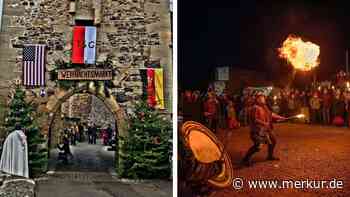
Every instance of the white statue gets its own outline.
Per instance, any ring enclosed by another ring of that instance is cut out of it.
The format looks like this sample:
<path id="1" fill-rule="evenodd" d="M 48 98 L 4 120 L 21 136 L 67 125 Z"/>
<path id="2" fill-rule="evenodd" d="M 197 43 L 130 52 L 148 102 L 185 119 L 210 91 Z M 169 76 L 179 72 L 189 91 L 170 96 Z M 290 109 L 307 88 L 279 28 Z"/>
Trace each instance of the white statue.
<path id="1" fill-rule="evenodd" d="M 22 130 L 20 125 L 16 124 L 15 129 L 15 130 L 8 135 L 3 145 L 3 147 L 0 164 L 0 171 L 13 175 L 22 176 L 28 178 L 29 178 L 28 157 L 28 151 L 26 135 L 25 134 Z"/>

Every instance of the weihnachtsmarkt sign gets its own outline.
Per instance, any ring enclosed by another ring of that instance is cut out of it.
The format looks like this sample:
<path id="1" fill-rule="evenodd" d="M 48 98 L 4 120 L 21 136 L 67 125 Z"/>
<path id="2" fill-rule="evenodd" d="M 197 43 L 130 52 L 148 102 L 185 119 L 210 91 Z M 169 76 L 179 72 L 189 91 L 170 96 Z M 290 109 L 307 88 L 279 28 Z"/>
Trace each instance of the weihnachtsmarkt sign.
<path id="1" fill-rule="evenodd" d="M 65 69 L 63 70 L 58 70 L 58 80 L 112 80 L 112 70 L 110 69 L 78 69 L 80 70 L 74 69 Z"/>

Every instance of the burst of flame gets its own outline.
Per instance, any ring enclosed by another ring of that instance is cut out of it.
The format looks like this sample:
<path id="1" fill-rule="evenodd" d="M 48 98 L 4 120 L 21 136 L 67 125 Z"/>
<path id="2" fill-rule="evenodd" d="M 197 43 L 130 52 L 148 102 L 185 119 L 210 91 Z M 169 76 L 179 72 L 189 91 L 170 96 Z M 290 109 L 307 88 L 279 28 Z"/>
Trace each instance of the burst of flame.
<path id="1" fill-rule="evenodd" d="M 308 71 L 319 65 L 319 61 L 320 47 L 317 45 L 311 42 L 304 42 L 300 37 L 292 36 L 294 35 L 289 35 L 288 37 L 283 43 L 282 47 L 278 49 L 279 53 L 279 57 L 282 58 L 286 59 L 295 69 L 303 70 L 304 71 Z"/>
<path id="2" fill-rule="evenodd" d="M 295 116 L 298 118 L 304 118 L 306 116 L 303 114 L 299 114 Z"/>

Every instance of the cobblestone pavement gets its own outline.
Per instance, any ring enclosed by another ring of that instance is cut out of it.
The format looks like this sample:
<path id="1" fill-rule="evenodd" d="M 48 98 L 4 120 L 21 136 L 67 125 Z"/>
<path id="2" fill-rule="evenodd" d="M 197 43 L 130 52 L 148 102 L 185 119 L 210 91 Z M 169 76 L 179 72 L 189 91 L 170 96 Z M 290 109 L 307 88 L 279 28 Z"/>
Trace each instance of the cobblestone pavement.
<path id="1" fill-rule="evenodd" d="M 36 180 L 36 197 L 172 197 L 172 182 L 165 180 L 157 180 L 138 182 L 126 181 L 122 181 L 109 173 L 114 167 L 113 163 L 114 159 L 114 152 L 110 151 L 106 151 L 106 147 L 99 145 L 92 145 L 85 143 L 81 143 L 76 146 L 71 146 L 74 157 L 70 165 L 66 166 L 54 160 L 55 159 L 50 160 L 50 168 L 51 172 L 47 175 Z M 51 158 L 57 158 L 57 151 L 51 151 Z"/>
<path id="2" fill-rule="evenodd" d="M 231 197 L 238 196 L 243 197 L 247 196 L 252 197 L 258 196 L 263 197 L 277 196 L 286 197 L 291 196 L 295 197 L 304 196 L 308 197 L 325 196 L 342 196 L 346 197 L 350 196 L 350 129 L 346 128 L 332 127 L 328 126 L 296 124 L 275 124 L 275 133 L 277 138 L 276 155 L 282 160 L 278 161 L 266 161 L 267 149 L 265 145 L 260 152 L 253 156 L 254 165 L 250 167 L 241 167 L 239 163 L 248 149 L 252 144 L 249 138 L 249 132 L 248 128 L 244 128 L 235 130 L 230 134 L 223 130 L 219 132 L 218 136 L 224 142 L 232 159 L 234 170 L 234 177 L 241 177 L 244 181 L 253 180 L 327 180 L 331 180 L 335 179 L 343 181 L 343 189 L 253 189 L 249 189 L 246 182 L 243 183 L 243 189 L 237 190 L 230 188 L 215 191 L 209 196 L 214 197 Z"/>
<path id="3" fill-rule="evenodd" d="M 57 161 L 58 149 L 53 149 L 50 154 L 49 169 L 52 171 L 82 171 L 105 172 L 114 169 L 114 163 L 115 151 L 107 151 L 108 146 L 103 146 L 100 139 L 99 139 L 96 144 L 89 144 L 86 142 L 78 143 L 74 146 L 70 146 L 72 154 L 73 154 L 74 158 L 70 160 L 68 165 L 65 165 L 61 162 Z"/>
<path id="4" fill-rule="evenodd" d="M 118 179 L 108 173 L 100 172 L 71 172 L 57 172 L 46 177 L 36 180 L 37 185 L 36 190 L 36 197 L 172 197 L 172 181 L 156 180 L 140 182 L 122 182 Z"/>

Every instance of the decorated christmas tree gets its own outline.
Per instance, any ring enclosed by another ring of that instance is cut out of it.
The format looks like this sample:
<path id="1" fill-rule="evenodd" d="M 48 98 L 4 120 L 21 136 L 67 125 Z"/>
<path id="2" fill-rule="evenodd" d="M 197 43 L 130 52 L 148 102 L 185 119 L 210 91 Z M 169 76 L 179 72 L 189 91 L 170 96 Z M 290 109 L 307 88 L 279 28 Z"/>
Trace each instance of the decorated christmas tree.
<path id="1" fill-rule="evenodd" d="M 120 139 L 122 142 L 121 151 L 123 154 L 121 155 L 122 159 L 119 174 L 120 172 L 121 177 L 137 179 L 164 178 L 169 178 L 171 174 L 171 163 L 170 159 L 171 157 L 172 141 L 171 143 L 172 128 L 171 121 L 156 110 L 149 107 L 145 102 L 141 102 L 136 106 L 134 116 L 131 117 L 128 135 Z"/>
<path id="2" fill-rule="evenodd" d="M 18 123 L 25 131 L 27 137 L 28 149 L 28 153 L 29 171 L 31 178 L 37 174 L 42 172 L 46 169 L 47 161 L 47 149 L 40 147 L 45 141 L 39 130 L 37 125 L 34 121 L 33 117 L 33 113 L 34 109 L 31 105 L 25 102 L 25 92 L 19 88 L 17 88 L 9 106 L 9 110 L 5 125 L 8 133 L 14 131 L 15 125 Z"/>

